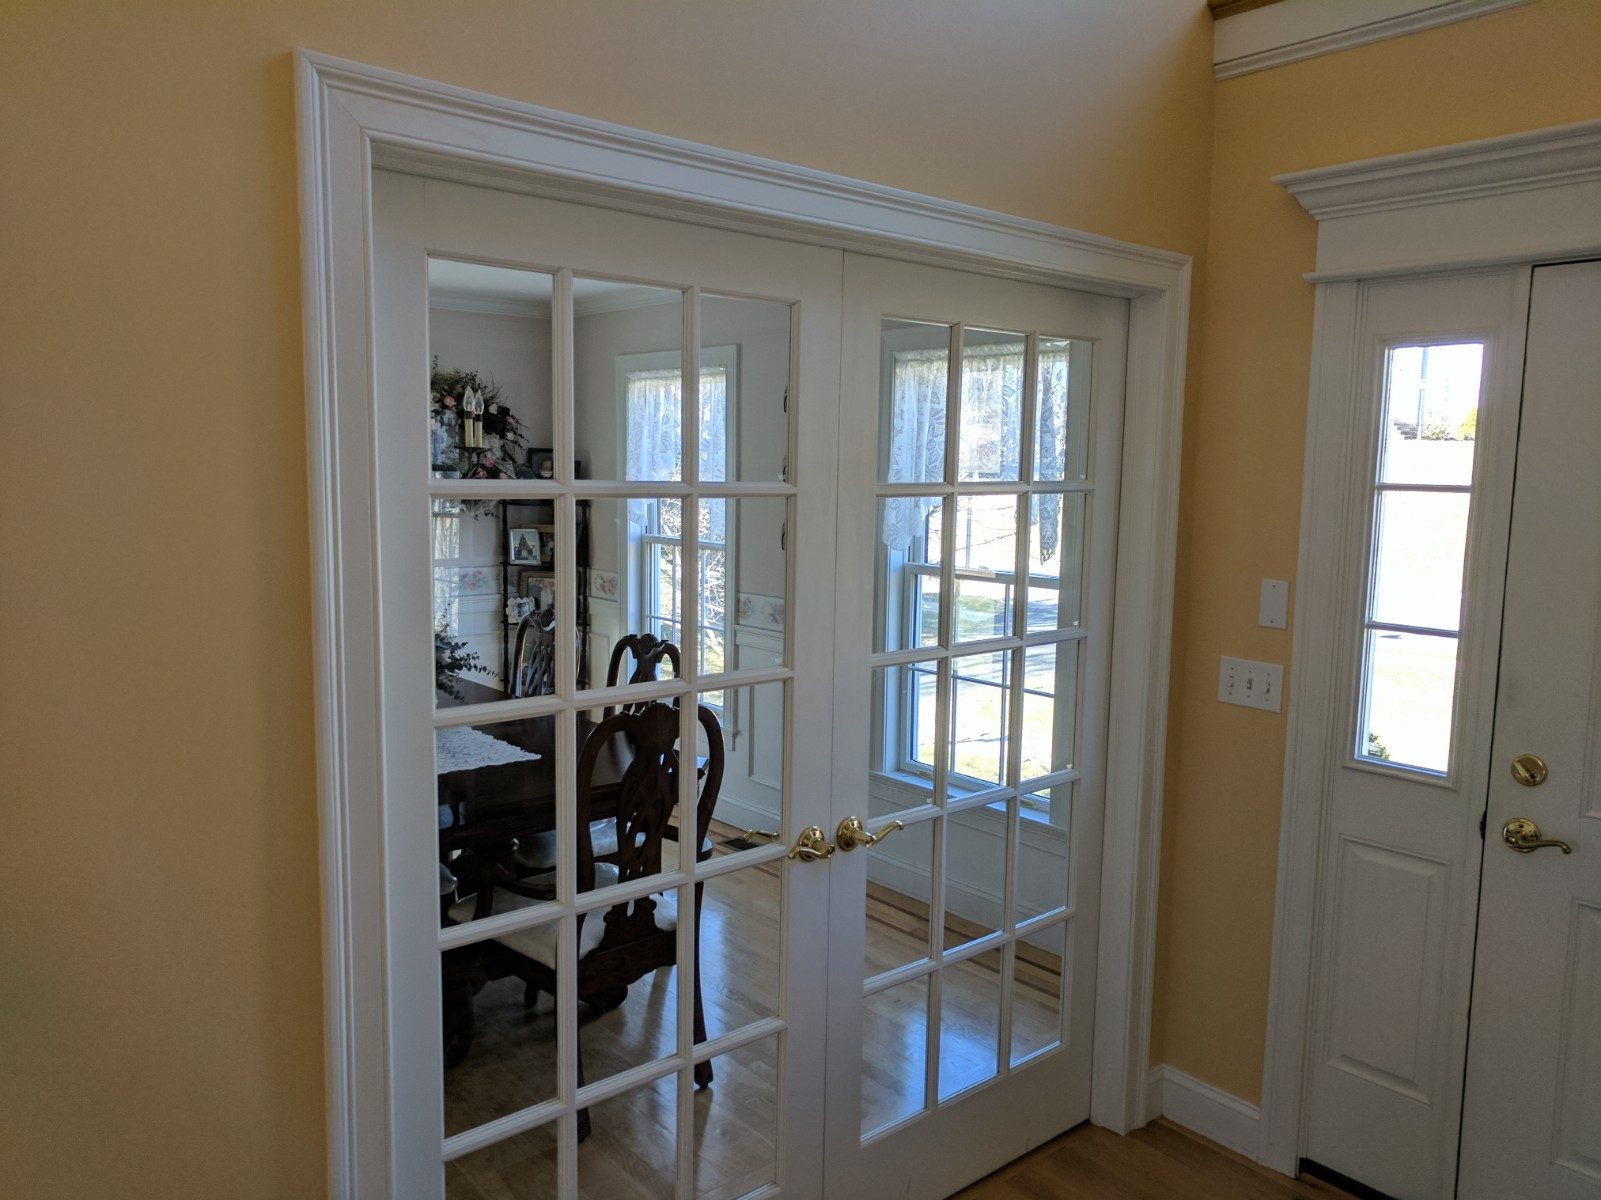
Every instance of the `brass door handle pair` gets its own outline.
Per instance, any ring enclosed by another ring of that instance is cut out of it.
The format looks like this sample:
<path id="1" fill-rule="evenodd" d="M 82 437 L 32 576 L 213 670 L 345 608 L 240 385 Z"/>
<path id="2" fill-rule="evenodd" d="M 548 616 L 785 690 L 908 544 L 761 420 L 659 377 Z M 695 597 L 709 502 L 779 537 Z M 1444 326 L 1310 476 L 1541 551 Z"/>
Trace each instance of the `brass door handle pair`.
<path id="1" fill-rule="evenodd" d="M 814 825 L 802 831 L 788 854 L 789 858 L 804 861 L 813 861 L 830 857 L 838 850 L 849 851 L 859 846 L 871 847 L 905 826 L 898 820 L 891 821 L 876 834 L 867 832 L 864 822 L 858 817 L 852 816 L 841 821 L 836 831 L 837 846 L 829 843 L 822 828 Z"/>
<path id="2" fill-rule="evenodd" d="M 1541 848 L 1550 847 L 1559 848 L 1564 855 L 1572 853 L 1572 845 L 1560 839 L 1545 839 L 1537 823 L 1525 817 L 1514 817 L 1506 822 L 1501 830 L 1503 843 L 1514 851 L 1527 854 Z M 1517 782 L 1526 787 L 1537 787 L 1544 783 L 1550 774 L 1547 765 L 1539 755 L 1523 753 L 1513 760 L 1510 771 Z"/>

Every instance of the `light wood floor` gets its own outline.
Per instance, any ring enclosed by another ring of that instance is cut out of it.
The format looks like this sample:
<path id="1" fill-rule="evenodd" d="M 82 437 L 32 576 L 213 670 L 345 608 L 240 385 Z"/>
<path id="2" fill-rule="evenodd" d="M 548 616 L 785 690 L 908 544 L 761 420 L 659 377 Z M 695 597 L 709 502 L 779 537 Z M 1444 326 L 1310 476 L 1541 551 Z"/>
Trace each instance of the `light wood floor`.
<path id="1" fill-rule="evenodd" d="M 957 1200 L 1044 1200 L 1057 1197 L 1078 1200 L 1349 1200 L 1348 1193 L 1318 1181 L 1290 1179 L 1273 1173 L 1222 1148 L 1161 1120 L 1124 1137 L 1087 1124 L 1071 1130 L 957 1194 Z"/>

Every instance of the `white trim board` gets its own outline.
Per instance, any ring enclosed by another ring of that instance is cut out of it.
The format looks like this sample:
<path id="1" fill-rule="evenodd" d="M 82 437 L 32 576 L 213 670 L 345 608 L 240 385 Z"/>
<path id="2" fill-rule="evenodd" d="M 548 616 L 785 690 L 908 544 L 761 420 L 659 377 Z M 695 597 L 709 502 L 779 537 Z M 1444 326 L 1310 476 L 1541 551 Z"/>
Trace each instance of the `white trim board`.
<path id="1" fill-rule="evenodd" d="M 372 449 L 364 422 L 374 403 L 370 175 L 378 167 L 1130 298 L 1130 324 L 1107 786 L 1098 954 L 1092 1119 L 1121 1133 L 1142 1123 L 1148 1064 L 1159 836 L 1170 657 L 1182 403 L 1191 267 L 1188 257 L 521 103 L 301 50 L 296 59 L 303 283 L 327 1016 L 329 1191 L 335 1197 L 390 1194 L 393 1148 L 387 1139 L 391 1064 L 385 959 L 385 918 L 377 729 L 381 686 L 377 660 Z"/>
<path id="2" fill-rule="evenodd" d="M 1324 733 L 1343 701 L 1308 681 L 1329 678 L 1341 614 L 1322 598 L 1330 590 L 1338 534 L 1322 515 L 1339 506 L 1351 457 L 1367 451 L 1343 420 L 1355 360 L 1355 282 L 1395 275 L 1424 275 L 1496 264 L 1524 264 L 1601 255 L 1601 121 L 1569 125 L 1285 175 L 1277 178 L 1318 220 L 1317 301 L 1308 406 L 1298 592 L 1303 599 L 1294 626 L 1273 937 L 1259 1160 L 1288 1175 L 1296 1170 L 1304 1137 L 1304 1083 L 1310 1051 L 1308 1032 L 1325 796 Z"/>
<path id="3" fill-rule="evenodd" d="M 1259 1149 L 1261 1113 L 1259 1108 L 1173 1067 L 1164 1065 L 1152 1068 L 1147 1085 L 1147 1120 L 1162 1117 L 1255 1161 Z"/>
<path id="4" fill-rule="evenodd" d="M 1285 0 L 1221 19 L 1214 25 L 1214 78 L 1222 80 L 1436 27 L 1524 4 L 1531 0 L 1338 0 Z"/>

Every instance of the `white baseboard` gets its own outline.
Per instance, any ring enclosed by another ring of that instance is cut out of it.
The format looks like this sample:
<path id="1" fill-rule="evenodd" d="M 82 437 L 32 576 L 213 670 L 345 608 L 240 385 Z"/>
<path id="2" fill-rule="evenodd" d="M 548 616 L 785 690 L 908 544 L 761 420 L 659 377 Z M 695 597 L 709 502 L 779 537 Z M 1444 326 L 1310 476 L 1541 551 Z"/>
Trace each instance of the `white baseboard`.
<path id="1" fill-rule="evenodd" d="M 1171 1066 L 1152 1068 L 1147 1087 L 1146 1120 L 1161 1116 L 1253 1160 L 1258 1160 L 1261 1117 L 1259 1108 L 1192 1077 Z"/>

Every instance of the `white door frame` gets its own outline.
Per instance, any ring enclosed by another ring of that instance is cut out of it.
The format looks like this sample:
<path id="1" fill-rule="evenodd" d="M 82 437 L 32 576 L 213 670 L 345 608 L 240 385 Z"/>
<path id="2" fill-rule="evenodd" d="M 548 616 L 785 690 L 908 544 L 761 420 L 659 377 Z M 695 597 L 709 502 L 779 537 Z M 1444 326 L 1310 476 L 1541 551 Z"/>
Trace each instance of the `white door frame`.
<path id="1" fill-rule="evenodd" d="M 1325 881 L 1320 878 L 1332 772 L 1339 751 L 1339 719 L 1348 698 L 1338 692 L 1342 608 L 1335 584 L 1347 532 L 1344 496 L 1354 469 L 1366 469 L 1367 427 L 1346 419 L 1353 390 L 1361 386 L 1351 370 L 1357 351 L 1356 282 L 1511 264 L 1532 264 L 1601 255 L 1601 121 L 1593 121 L 1276 176 L 1318 222 L 1317 269 L 1305 277 L 1319 286 L 1307 424 L 1296 618 L 1294 627 L 1259 1154 L 1263 1164 L 1293 1175 L 1304 1145 L 1306 1076 L 1319 903 Z M 1472 944 L 1461 939 L 1453 928 L 1447 944 Z M 1457 915 L 1471 923 L 1475 912 Z"/>
<path id="2" fill-rule="evenodd" d="M 1149 1048 L 1158 850 L 1168 693 L 1182 401 L 1190 280 L 1189 257 L 528 105 L 301 50 L 296 55 L 320 803 L 324 914 L 329 1183 L 333 1197 L 389 1194 L 387 1116 L 391 1080 L 386 1012 L 380 760 L 376 715 L 382 685 L 377 654 L 373 563 L 362 549 L 373 544 L 373 297 L 371 291 L 371 171 L 378 167 L 1124 297 L 1131 306 L 1115 609 L 1091 1119 L 1121 1133 L 1142 1124 Z"/>

